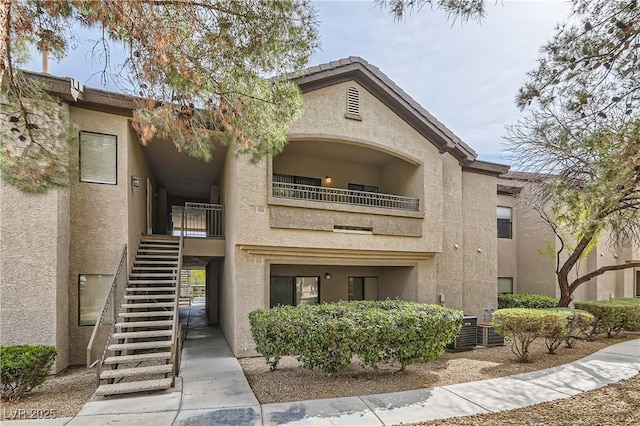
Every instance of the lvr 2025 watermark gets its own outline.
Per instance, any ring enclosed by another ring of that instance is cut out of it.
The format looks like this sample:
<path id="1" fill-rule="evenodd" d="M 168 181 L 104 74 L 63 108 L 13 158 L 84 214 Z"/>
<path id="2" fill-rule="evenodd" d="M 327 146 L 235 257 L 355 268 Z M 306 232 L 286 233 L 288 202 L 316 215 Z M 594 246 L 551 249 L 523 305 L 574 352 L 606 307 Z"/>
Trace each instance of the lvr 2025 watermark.
<path id="1" fill-rule="evenodd" d="M 10 409 L 3 408 L 3 417 L 8 420 L 15 420 L 38 419 L 53 419 L 57 418 L 57 414 L 55 409 Z"/>

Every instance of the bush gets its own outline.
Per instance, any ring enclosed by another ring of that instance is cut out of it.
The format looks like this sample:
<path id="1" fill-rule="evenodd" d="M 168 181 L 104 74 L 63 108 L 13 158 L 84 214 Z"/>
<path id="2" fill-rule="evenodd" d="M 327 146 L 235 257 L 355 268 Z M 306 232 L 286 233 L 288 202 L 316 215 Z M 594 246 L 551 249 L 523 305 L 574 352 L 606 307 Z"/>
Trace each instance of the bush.
<path id="1" fill-rule="evenodd" d="M 499 334 L 505 337 L 510 343 L 512 352 L 516 355 L 519 362 L 528 362 L 529 350 L 530 344 L 536 339 L 540 337 L 555 339 L 561 338 L 566 332 L 566 323 L 565 319 L 566 315 L 561 312 L 554 310 L 533 309 L 521 308 L 510 308 L 508 309 L 500 309 L 495 312 L 493 316 L 493 322 L 494 330 Z"/>
<path id="2" fill-rule="evenodd" d="M 17 400 L 26 393 L 43 383 L 50 374 L 50 370 L 56 355 L 56 350 L 54 346 L 32 345 L 15 345 L 11 346 L 0 346 L 0 364 L 1 398 L 10 401 Z"/>
<path id="3" fill-rule="evenodd" d="M 615 298 L 607 300 L 575 302 L 574 304 L 577 308 L 591 313 L 595 318 L 592 328 L 591 334 L 606 333 L 608 337 L 612 337 L 618 334 L 623 328 L 631 331 L 640 330 L 640 299 L 636 298 Z"/>
<path id="4" fill-rule="evenodd" d="M 447 344 L 454 340 L 462 325 L 462 313 L 456 310 L 428 304 L 389 300 L 385 301 L 358 301 L 295 307 L 281 306 L 267 310 L 259 309 L 249 314 L 252 335 L 258 352 L 265 358 L 272 370 L 276 368 L 281 357 L 285 355 L 296 356 L 304 368 L 311 369 L 317 368 L 329 374 L 346 368 L 350 363 L 353 355 L 357 355 L 363 365 L 378 369 L 379 363 L 399 363 L 402 369 L 412 363 L 428 362 L 436 359 L 443 354 Z"/>
<path id="5" fill-rule="evenodd" d="M 593 315 L 588 312 L 576 309 L 564 308 L 554 308 L 548 310 L 558 312 L 563 315 L 565 323 L 565 328 L 562 333 L 555 336 L 545 336 L 545 341 L 549 354 L 553 354 L 564 340 L 566 347 L 571 348 L 577 339 L 584 337 L 588 337 L 588 331 L 595 318 Z"/>
<path id="6" fill-rule="evenodd" d="M 550 296 L 533 294 L 503 294 L 498 297 L 498 309 L 515 308 L 520 308 L 541 309 L 554 308 L 558 306 L 558 300 L 555 298 Z"/>

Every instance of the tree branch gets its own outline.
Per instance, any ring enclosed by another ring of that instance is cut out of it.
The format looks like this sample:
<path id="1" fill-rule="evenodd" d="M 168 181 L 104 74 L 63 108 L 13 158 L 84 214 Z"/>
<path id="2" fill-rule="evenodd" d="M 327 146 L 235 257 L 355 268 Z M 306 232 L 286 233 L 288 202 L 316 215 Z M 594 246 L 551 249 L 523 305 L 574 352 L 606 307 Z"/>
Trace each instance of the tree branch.
<path id="1" fill-rule="evenodd" d="M 623 264 L 604 266 L 581 277 L 573 281 L 570 285 L 570 291 L 573 293 L 577 288 L 577 287 L 593 278 L 603 274 L 609 271 L 622 270 L 631 268 L 640 267 L 640 261 L 635 262 L 628 262 Z"/>

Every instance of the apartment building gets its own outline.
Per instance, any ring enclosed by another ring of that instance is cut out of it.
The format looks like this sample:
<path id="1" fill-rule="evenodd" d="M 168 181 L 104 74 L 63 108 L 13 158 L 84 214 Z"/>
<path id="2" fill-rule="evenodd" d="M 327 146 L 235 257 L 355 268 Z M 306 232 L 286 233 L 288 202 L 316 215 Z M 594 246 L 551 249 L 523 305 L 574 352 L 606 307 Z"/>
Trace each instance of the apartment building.
<path id="1" fill-rule="evenodd" d="M 80 86 L 72 79 L 38 75 L 63 102 L 78 130 L 78 148 L 70 160 L 79 173 L 69 186 L 40 196 L 27 196 L 2 183 L 0 198 L 1 224 L 0 333 L 2 344 L 36 343 L 56 345 L 59 353 L 55 369 L 85 362 L 89 339 L 117 270 L 126 264 L 129 275 L 141 257 L 143 235 L 183 236 L 182 267 L 206 269 L 207 310 L 210 322 L 220 326 L 237 357 L 255 355 L 247 317 L 252 310 L 282 304 L 318 303 L 345 300 L 396 298 L 445 305 L 479 316 L 496 305 L 496 277 L 508 274 L 497 266 L 504 240 L 496 238 L 496 208 L 507 196 L 496 193 L 499 178 L 509 167 L 478 160 L 476 153 L 379 70 L 362 59 L 353 57 L 313 67 L 295 80 L 303 92 L 305 107 L 302 117 L 290 128 L 288 144 L 282 153 L 255 163 L 235 154 L 233 147 L 215 146 L 212 162 L 206 163 L 177 152 L 170 140 L 157 140 L 143 147 L 131 127 L 132 103 L 128 96 Z M 525 284 L 515 272 L 508 272 L 517 290 Z"/>
<path id="2" fill-rule="evenodd" d="M 522 190 L 536 176 L 528 173 L 510 171 L 499 177 L 497 189 L 498 198 L 497 215 L 498 245 L 498 293 L 526 293 L 543 294 L 555 297 L 560 296 L 555 273 L 555 254 L 560 248 L 560 242 L 542 220 L 537 212 L 527 208 Z M 629 268 L 623 270 L 607 272 L 583 284 L 574 294 L 574 300 L 599 300 L 617 297 L 640 297 L 640 269 Z M 622 264 L 628 261 L 640 259 L 640 241 L 629 247 L 618 243 L 611 234 L 605 234 L 601 238 L 598 245 L 582 260 L 571 274 L 570 278 L 580 276 L 604 266 Z"/>

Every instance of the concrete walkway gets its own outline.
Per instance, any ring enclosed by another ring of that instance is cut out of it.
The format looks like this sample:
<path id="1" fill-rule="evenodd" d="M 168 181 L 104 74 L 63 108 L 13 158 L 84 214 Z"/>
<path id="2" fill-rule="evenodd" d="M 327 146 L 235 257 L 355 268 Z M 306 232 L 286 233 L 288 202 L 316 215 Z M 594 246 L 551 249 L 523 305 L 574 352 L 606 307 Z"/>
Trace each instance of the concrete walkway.
<path id="1" fill-rule="evenodd" d="M 458 416 L 463 416 L 518 408 L 566 397 L 597 388 L 634 376 L 640 372 L 640 339 L 622 342 L 604 349 L 590 356 L 563 366 L 513 376 L 426 389 L 373 395 L 260 405 L 251 390 L 239 364 L 219 329 L 207 326 L 203 304 L 194 304 L 183 320 L 188 318 L 187 336 L 183 347 L 180 376 L 175 388 L 149 395 L 113 397 L 108 398 L 96 397 L 86 403 L 76 417 L 41 421 L 19 421 L 20 426 L 43 424 L 50 426 L 61 425 L 229 425 L 373 425 L 407 423 Z"/>

